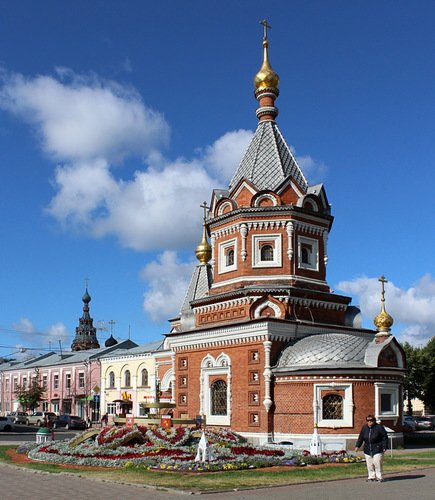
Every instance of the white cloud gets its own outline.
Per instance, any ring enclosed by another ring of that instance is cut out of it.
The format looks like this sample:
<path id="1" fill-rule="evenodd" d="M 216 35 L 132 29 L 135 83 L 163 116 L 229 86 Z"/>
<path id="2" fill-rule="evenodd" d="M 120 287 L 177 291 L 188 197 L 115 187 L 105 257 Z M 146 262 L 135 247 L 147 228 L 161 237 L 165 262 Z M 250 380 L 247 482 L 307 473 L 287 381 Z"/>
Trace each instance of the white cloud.
<path id="1" fill-rule="evenodd" d="M 218 178 L 223 183 L 228 184 L 235 172 L 237 167 L 241 160 L 253 136 L 253 132 L 249 130 L 245 130 L 241 129 L 236 131 L 228 132 L 215 141 L 213 145 L 205 148 L 204 153 L 204 163 Z"/>
<path id="2" fill-rule="evenodd" d="M 309 183 L 311 185 L 324 182 L 327 172 L 328 168 L 323 162 L 316 160 L 310 155 L 303 155 L 301 156 L 297 155 L 295 148 L 292 145 L 290 148 L 298 163 Z"/>
<path id="3" fill-rule="evenodd" d="M 38 76 L 30 79 L 18 74 L 3 74 L 3 84 L 0 91 L 0 106 L 36 127 L 44 151 L 58 160 L 67 161 L 87 160 L 101 157 L 113 162 L 117 162 L 128 156 L 149 154 L 152 150 L 166 145 L 169 139 L 169 127 L 161 114 L 145 106 L 137 92 L 112 82 L 103 80 L 95 76 L 79 76 L 66 69 L 58 69 L 58 80 L 50 76 Z"/>
<path id="4" fill-rule="evenodd" d="M 17 74 L 3 74 L 3 84 L 0 90 L 0 106 L 35 126 L 43 149 L 59 162 L 55 170 L 52 184 L 56 192 L 45 212 L 55 218 L 66 230 L 70 229 L 97 238 L 114 235 L 123 246 L 144 251 L 169 249 L 192 246 L 200 236 L 201 211 L 199 205 L 210 198 L 212 188 L 225 186 L 240 161 L 252 135 L 252 131 L 240 130 L 226 133 L 211 145 L 198 149 L 192 159 L 167 160 L 160 151 L 169 140 L 169 128 L 162 115 L 146 107 L 137 93 L 133 90 L 94 76 L 80 76 L 65 68 L 57 68 L 57 78 L 49 76 L 27 78 Z M 121 178 L 120 169 L 112 166 L 128 156 L 144 160 L 131 178 Z"/>
<path id="5" fill-rule="evenodd" d="M 28 352 L 27 348 L 34 348 L 35 344 L 39 348 L 48 349 L 50 344 L 54 343 L 53 348 L 58 349 L 59 345 L 58 344 L 59 340 L 64 343 L 68 338 L 68 333 L 64 324 L 60 322 L 54 324 L 50 326 L 43 332 L 38 331 L 32 321 L 28 318 L 23 317 L 16 322 L 12 324 L 12 329 L 16 331 L 19 336 L 20 343 L 16 345 L 16 348 L 23 351 L 24 353 Z M 69 349 L 69 345 L 64 347 Z"/>
<path id="6" fill-rule="evenodd" d="M 141 272 L 141 277 L 146 280 L 149 288 L 144 295 L 144 309 L 154 321 L 159 321 L 168 319 L 178 313 L 181 307 L 183 299 L 187 289 L 195 263 L 193 260 L 189 262 L 180 262 L 175 252 L 171 251 L 165 251 L 159 256 L 157 261 L 149 262 Z"/>
<path id="7" fill-rule="evenodd" d="M 435 329 L 435 278 L 427 273 L 409 289 L 402 289 L 389 282 L 385 285 L 386 295 L 386 309 L 395 321 L 392 331 L 401 341 L 405 340 L 414 344 L 424 344 L 433 337 Z M 363 316 L 366 320 L 370 320 L 378 314 L 380 309 L 380 286 L 377 278 L 361 277 L 351 281 L 343 281 L 337 284 L 336 288 L 357 297 L 359 301 Z"/>

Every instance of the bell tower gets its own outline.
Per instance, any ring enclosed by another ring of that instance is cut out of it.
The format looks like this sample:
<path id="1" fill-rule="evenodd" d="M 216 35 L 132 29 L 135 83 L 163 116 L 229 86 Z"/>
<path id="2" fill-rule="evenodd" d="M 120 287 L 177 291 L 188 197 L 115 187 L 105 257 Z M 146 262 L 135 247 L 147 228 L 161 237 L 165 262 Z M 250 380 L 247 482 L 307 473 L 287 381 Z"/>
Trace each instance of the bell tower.
<path id="1" fill-rule="evenodd" d="M 328 260 L 327 243 L 333 220 L 325 189 L 322 184 L 310 186 L 276 123 L 278 112 L 275 102 L 279 95 L 279 76 L 272 68 L 269 55 L 268 24 L 263 20 L 263 62 L 254 79 L 254 95 L 259 104 L 256 113 L 258 121 L 255 133 L 226 190 L 214 190 L 204 225 L 205 234 L 210 237 L 211 255 L 206 254 L 213 280 L 207 293 L 189 303 L 197 328 L 244 320 L 251 320 L 265 316 L 274 318 L 343 325 L 350 298 L 332 293 L 326 279 L 326 271 Z"/>

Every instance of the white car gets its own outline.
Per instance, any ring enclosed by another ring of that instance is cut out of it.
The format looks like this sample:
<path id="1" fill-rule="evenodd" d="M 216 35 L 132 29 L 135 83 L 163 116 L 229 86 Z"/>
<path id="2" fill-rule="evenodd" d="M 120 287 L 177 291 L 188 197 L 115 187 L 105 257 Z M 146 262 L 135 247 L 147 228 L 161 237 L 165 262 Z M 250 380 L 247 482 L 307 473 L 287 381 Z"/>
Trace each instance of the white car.
<path id="1" fill-rule="evenodd" d="M 14 430 L 15 426 L 13 421 L 11 417 L 7 416 L 0 416 L 0 431 L 2 431 L 9 432 Z"/>

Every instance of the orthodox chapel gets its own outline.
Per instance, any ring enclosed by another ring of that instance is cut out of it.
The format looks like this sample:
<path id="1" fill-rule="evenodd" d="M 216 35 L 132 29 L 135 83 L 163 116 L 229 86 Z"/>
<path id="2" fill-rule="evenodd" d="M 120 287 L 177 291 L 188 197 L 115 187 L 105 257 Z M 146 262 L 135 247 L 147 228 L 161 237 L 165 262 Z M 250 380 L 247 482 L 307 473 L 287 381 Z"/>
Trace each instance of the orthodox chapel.
<path id="1" fill-rule="evenodd" d="M 326 278 L 328 259 L 328 238 L 334 220 L 323 184 L 310 185 L 290 149 L 277 123 L 278 110 L 274 103 L 279 95 L 279 78 L 269 62 L 267 25 L 264 21 L 263 64 L 254 79 L 254 95 L 258 102 L 256 131 L 227 189 L 214 189 L 209 206 L 204 203 L 203 237 L 195 252 L 199 262 L 194 271 L 178 317 L 170 320 L 171 328 L 165 343 L 173 352 L 173 395 L 176 406 L 173 417 L 186 418 L 205 416 L 207 426 L 228 427 L 257 443 L 290 442 L 299 447 L 309 447 L 313 435 L 318 433 L 325 449 L 352 449 L 367 414 L 372 413 L 401 438 L 402 406 L 402 385 L 405 369 L 405 353 L 390 332 L 393 320 L 385 309 L 384 277 L 380 278 L 381 286 L 381 311 L 375 319 L 376 330 L 362 329 L 359 309 L 351 304 L 351 298 L 332 292 Z"/>

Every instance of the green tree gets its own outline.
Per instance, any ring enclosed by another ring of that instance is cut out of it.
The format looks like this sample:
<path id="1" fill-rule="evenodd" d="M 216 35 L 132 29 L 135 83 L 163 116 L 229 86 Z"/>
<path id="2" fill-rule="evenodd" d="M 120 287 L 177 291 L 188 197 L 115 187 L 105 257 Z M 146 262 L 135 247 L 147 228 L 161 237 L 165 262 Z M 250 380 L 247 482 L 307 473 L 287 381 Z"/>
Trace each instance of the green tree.
<path id="1" fill-rule="evenodd" d="M 424 361 L 423 359 L 424 371 L 424 379 L 422 385 L 422 394 L 421 398 L 425 405 L 425 406 L 429 408 L 432 415 L 435 411 L 435 337 L 433 337 L 423 349 L 423 353 Z"/>
<path id="2" fill-rule="evenodd" d="M 38 369 L 35 369 L 35 374 L 28 388 L 22 385 L 18 385 L 15 391 L 15 394 L 21 405 L 24 410 L 33 410 L 38 407 L 45 393 L 46 389 L 40 382 L 39 371 Z"/>
<path id="3" fill-rule="evenodd" d="M 402 346 L 406 355 L 407 365 L 407 369 L 404 381 L 405 398 L 407 402 L 407 413 L 412 415 L 413 411 L 411 400 L 417 398 L 422 400 L 423 394 L 424 371 L 423 354 L 423 349 L 419 347 L 415 347 L 406 342 Z"/>

